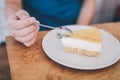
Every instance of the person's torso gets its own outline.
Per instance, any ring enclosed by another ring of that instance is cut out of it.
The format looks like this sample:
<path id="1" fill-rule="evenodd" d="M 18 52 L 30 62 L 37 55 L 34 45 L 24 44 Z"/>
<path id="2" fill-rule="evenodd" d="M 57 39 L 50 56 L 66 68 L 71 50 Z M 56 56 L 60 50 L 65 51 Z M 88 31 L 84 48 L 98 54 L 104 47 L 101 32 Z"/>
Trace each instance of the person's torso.
<path id="1" fill-rule="evenodd" d="M 55 27 L 65 25 L 75 24 L 79 14 L 82 4 L 82 0 L 22 0 L 23 5 L 23 9 L 27 10 L 31 16 L 33 16 L 43 24 L 49 25 L 52 26 L 57 26 Z M 44 30 L 44 28 L 40 28 L 43 30 Z"/>

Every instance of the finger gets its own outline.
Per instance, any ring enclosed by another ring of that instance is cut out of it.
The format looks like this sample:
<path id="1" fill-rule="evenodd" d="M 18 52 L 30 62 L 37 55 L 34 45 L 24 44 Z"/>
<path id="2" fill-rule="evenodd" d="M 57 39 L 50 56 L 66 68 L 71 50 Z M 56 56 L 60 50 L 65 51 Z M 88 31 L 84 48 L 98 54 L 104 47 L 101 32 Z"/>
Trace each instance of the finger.
<path id="1" fill-rule="evenodd" d="M 36 38 L 33 38 L 32 40 L 26 43 L 23 44 L 28 47 L 34 44 L 36 40 Z"/>
<path id="2" fill-rule="evenodd" d="M 17 20 L 19 18 L 14 14 L 13 14 L 7 18 L 11 20 L 12 19 Z"/>
<path id="3" fill-rule="evenodd" d="M 24 10 L 20 10 L 15 13 L 15 15 L 20 19 L 18 20 L 23 19 L 31 17 L 30 16 L 28 12 Z"/>
<path id="4" fill-rule="evenodd" d="M 29 26 L 33 24 L 34 22 L 35 24 L 36 19 L 33 17 L 28 18 L 23 20 L 12 20 L 8 21 L 8 26 L 10 29 L 14 29 L 19 30 Z"/>
<path id="5" fill-rule="evenodd" d="M 37 33 L 39 31 L 40 27 L 41 26 L 36 26 L 37 30 Z"/>
<path id="6" fill-rule="evenodd" d="M 36 31 L 38 31 L 38 27 L 33 25 L 30 26 L 20 30 L 11 30 L 11 33 L 15 35 L 14 36 L 24 37 Z"/>
<path id="7" fill-rule="evenodd" d="M 37 19 L 36 22 L 37 24 L 41 24 L 40 23 Z"/>
<path id="8" fill-rule="evenodd" d="M 14 14 L 10 16 L 9 17 L 6 22 L 8 28 L 12 28 L 13 27 L 15 22 L 17 22 L 14 20 L 17 20 L 17 16 L 15 16 Z"/>
<path id="9" fill-rule="evenodd" d="M 40 26 L 35 24 L 37 27 L 38 32 L 40 28 Z M 37 19 L 35 23 L 40 24 L 40 23 Z"/>
<path id="10" fill-rule="evenodd" d="M 23 20 L 19 20 L 16 24 L 17 24 L 16 27 L 17 25 L 19 26 L 15 28 L 18 29 L 22 29 L 31 25 L 35 23 L 36 19 L 33 17 L 28 18 Z"/>
<path id="11" fill-rule="evenodd" d="M 37 33 L 38 32 L 34 32 L 24 37 L 15 37 L 16 40 L 23 43 L 29 42 L 31 40 L 36 37 Z"/>

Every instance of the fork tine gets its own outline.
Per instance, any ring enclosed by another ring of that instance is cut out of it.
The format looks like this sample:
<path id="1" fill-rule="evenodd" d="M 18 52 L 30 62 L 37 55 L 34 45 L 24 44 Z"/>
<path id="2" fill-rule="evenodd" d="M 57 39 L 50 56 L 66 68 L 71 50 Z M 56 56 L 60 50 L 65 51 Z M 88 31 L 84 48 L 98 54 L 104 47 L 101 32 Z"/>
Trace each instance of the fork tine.
<path id="1" fill-rule="evenodd" d="M 66 27 L 61 26 L 60 28 L 67 31 L 71 33 L 73 33 L 72 30 Z"/>

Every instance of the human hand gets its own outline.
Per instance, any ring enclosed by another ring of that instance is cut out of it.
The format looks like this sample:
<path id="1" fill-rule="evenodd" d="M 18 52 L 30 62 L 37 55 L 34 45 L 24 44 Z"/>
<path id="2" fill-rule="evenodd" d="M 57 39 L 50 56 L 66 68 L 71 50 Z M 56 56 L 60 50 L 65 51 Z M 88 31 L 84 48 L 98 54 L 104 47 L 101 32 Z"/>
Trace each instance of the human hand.
<path id="1" fill-rule="evenodd" d="M 39 29 L 39 27 L 33 24 L 36 22 L 38 22 L 34 17 L 30 17 L 30 16 L 27 12 L 23 10 L 20 10 L 18 11 L 14 14 L 10 16 L 7 20 L 7 26 L 9 29 L 13 37 L 18 41 L 22 43 L 28 47 L 30 46 L 36 41 L 37 33 Z"/>

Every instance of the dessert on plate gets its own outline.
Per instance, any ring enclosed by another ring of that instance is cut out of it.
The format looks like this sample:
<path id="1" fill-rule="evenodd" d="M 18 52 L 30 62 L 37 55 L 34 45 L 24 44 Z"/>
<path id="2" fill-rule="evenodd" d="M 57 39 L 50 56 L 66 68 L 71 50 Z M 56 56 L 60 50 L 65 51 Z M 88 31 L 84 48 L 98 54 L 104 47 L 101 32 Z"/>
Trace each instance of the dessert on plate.
<path id="1" fill-rule="evenodd" d="M 62 37 L 61 41 L 63 45 L 65 53 L 66 52 L 75 53 L 84 55 L 89 56 L 99 56 L 100 52 L 101 52 L 102 40 L 102 36 L 100 30 L 98 28 L 94 28 L 92 27 L 88 29 L 74 31 L 72 34 L 69 34 L 69 37 Z"/>

